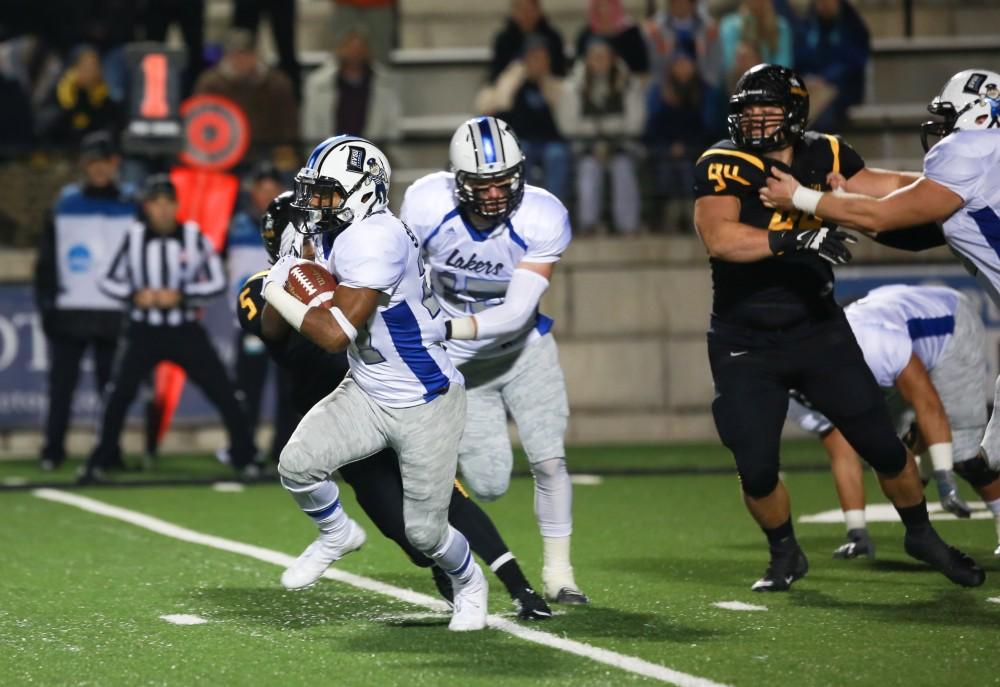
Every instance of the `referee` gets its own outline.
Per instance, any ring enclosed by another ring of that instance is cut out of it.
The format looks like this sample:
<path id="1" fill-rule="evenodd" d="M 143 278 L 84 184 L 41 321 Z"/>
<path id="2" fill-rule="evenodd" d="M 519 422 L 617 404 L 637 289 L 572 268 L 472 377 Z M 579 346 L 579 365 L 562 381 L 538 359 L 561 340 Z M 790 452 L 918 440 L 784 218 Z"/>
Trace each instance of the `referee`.
<path id="1" fill-rule="evenodd" d="M 99 441 L 78 477 L 80 484 L 101 480 L 103 470 L 116 451 L 126 414 L 140 383 L 159 362 L 167 360 L 179 365 L 220 411 L 229 436 L 232 465 L 243 476 L 256 477 L 255 450 L 252 437 L 223 364 L 197 319 L 197 306 L 225 291 L 226 280 L 221 260 L 195 222 L 180 224 L 175 220 L 178 207 L 176 189 L 166 174 L 148 177 L 143 193 L 141 218 L 129 227 L 101 284 L 102 291 L 129 304 L 128 324 L 110 383 L 105 390 L 104 407 Z"/>

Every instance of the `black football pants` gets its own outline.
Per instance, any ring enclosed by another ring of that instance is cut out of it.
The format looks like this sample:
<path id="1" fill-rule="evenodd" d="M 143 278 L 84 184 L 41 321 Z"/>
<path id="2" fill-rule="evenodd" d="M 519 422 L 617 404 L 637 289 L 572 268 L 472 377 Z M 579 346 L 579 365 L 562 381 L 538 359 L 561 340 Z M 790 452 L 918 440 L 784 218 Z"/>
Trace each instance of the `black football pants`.
<path id="1" fill-rule="evenodd" d="M 110 378 L 118 338 L 80 338 L 69 336 L 60 335 L 48 337 L 50 361 L 48 384 L 48 411 L 45 424 L 45 443 L 40 456 L 59 466 L 65 459 L 65 437 L 70 419 L 72 402 L 79 379 L 81 362 L 88 348 L 92 349 L 95 362 L 95 373 L 98 393 L 104 389 Z"/>
<path id="2" fill-rule="evenodd" d="M 220 412 L 229 437 L 232 464 L 237 469 L 253 461 L 255 451 L 252 437 L 232 383 L 226 374 L 225 368 L 202 326 L 193 322 L 175 326 L 154 326 L 132 322 L 129 327 L 116 360 L 112 378 L 105 392 L 99 442 L 88 460 L 88 469 L 101 468 L 107 465 L 119 440 L 129 406 L 134 399 L 140 383 L 159 362 L 170 361 L 180 366 Z"/>
<path id="3" fill-rule="evenodd" d="M 779 332 L 755 334 L 752 343 L 747 336 L 735 336 L 724 327 L 714 326 L 709 335 L 708 349 L 715 387 L 715 397 L 712 407 L 717 430 L 724 445 L 733 453 L 744 492 L 752 498 L 761 498 L 770 494 L 778 484 L 780 436 L 787 410 L 789 389 L 797 389 L 839 429 L 857 453 L 879 473 L 891 476 L 905 468 L 906 451 L 896 434 L 882 393 L 864 360 L 863 355 L 845 318 L 839 312 L 834 319 L 793 334 Z"/>

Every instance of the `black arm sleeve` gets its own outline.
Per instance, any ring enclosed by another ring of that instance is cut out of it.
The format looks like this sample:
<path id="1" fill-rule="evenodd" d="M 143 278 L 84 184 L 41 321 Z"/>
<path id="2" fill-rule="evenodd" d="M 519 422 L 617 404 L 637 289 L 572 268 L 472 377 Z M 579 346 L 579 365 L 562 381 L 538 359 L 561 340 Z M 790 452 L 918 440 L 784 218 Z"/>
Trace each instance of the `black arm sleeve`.
<path id="1" fill-rule="evenodd" d="M 876 233 L 872 239 L 883 245 L 902 250 L 913 252 L 917 252 L 942 246 L 946 244 L 942 229 L 937 223 L 930 223 L 893 231 Z"/>
<path id="2" fill-rule="evenodd" d="M 849 179 L 860 171 L 866 167 L 865 163 L 863 159 L 852 147 L 837 136 L 839 143 L 840 172 L 845 178 Z"/>

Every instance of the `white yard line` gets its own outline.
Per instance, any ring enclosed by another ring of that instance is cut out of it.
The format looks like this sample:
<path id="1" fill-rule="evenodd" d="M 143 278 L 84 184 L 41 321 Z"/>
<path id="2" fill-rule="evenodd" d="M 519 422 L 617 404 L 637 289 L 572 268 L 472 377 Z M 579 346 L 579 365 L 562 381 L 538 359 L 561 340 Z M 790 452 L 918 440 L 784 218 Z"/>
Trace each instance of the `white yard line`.
<path id="1" fill-rule="evenodd" d="M 39 489 L 32 492 L 39 498 L 79 508 L 92 513 L 112 518 L 176 539 L 250 557 L 264 562 L 286 567 L 294 561 L 294 557 L 280 552 L 191 530 L 139 512 L 115 506 L 90 498 L 53 489 Z M 506 632 L 524 640 L 570 653 L 632 673 L 682 687 L 725 687 L 719 683 L 626 655 L 523 626 L 492 614 L 488 620 L 489 627 Z M 324 577 L 435 611 L 447 611 L 447 606 L 443 601 L 421 593 L 380 582 L 370 578 L 331 568 L 324 573 Z"/>
<path id="2" fill-rule="evenodd" d="M 713 606 L 727 610 L 738 611 L 766 611 L 769 609 L 765 606 L 745 603 L 746 602 L 734 601 L 721 601 L 712 603 Z"/>
<path id="3" fill-rule="evenodd" d="M 185 614 L 168 614 L 166 615 L 161 615 L 160 618 L 167 622 L 178 625 L 196 625 L 205 624 L 209 622 L 208 620 L 197 615 Z"/>

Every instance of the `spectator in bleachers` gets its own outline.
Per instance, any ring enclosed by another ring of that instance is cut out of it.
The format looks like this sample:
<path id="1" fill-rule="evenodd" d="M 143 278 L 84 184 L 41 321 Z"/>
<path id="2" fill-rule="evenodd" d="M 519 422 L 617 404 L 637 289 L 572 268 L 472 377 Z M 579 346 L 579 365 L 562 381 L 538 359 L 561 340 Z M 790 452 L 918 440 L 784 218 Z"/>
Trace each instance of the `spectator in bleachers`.
<path id="1" fill-rule="evenodd" d="M 645 137 L 649 150 L 656 198 L 662 200 L 663 211 L 659 213 L 665 229 L 672 230 L 689 228 L 692 224 L 691 214 L 695 160 L 708 143 L 705 114 L 707 88 L 699 74 L 694 56 L 679 49 L 668 62 L 668 68 L 661 80 L 652 84 L 648 92 Z"/>
<path id="2" fill-rule="evenodd" d="M 554 114 L 562 97 L 563 81 L 552 73 L 547 40 L 533 35 L 526 40 L 522 58 L 510 64 L 493 83 L 485 86 L 477 96 L 475 105 L 477 112 L 500 117 L 509 123 L 518 136 L 526 159 L 525 164 L 529 183 L 541 186 L 561 199 L 568 198 L 571 163 L 570 149 L 558 128 Z"/>
<path id="3" fill-rule="evenodd" d="M 587 12 L 588 22 L 578 35 L 576 43 L 576 58 L 581 61 L 586 53 L 586 48 L 594 36 L 600 37 L 607 41 L 633 74 L 646 75 L 650 69 L 650 62 L 646 44 L 642 33 L 624 8 L 621 0 L 588 0 L 588 8 Z"/>
<path id="4" fill-rule="evenodd" d="M 150 41 L 165 42 L 168 29 L 173 22 L 178 25 L 185 43 L 187 60 L 184 81 L 184 92 L 188 94 L 205 67 L 205 61 L 203 56 L 204 46 L 204 20 L 205 0 L 154 0 L 143 4 L 144 12 L 145 38 Z"/>
<path id="5" fill-rule="evenodd" d="M 122 109 L 110 96 L 110 90 L 103 78 L 99 56 L 92 46 L 83 46 L 77 50 L 70 64 L 56 85 L 49 101 L 38 115 L 39 134 L 42 139 L 56 143 L 77 145 L 86 134 L 97 131 L 108 131 L 117 132 L 121 125 Z"/>
<path id="6" fill-rule="evenodd" d="M 339 40 L 332 55 L 326 62 L 310 74 L 306 82 L 303 103 L 301 130 L 306 143 L 311 146 L 336 133 L 357 135 L 381 143 L 398 140 L 400 133 L 401 104 L 392 76 L 382 65 L 372 61 L 368 41 L 363 29 L 357 28 L 346 31 Z"/>
<path id="7" fill-rule="evenodd" d="M 714 86 L 718 84 L 720 69 L 720 48 L 718 38 L 718 25 L 708 12 L 704 4 L 698 0 L 666 0 L 665 8 L 658 11 L 644 23 L 645 33 L 653 78 L 659 82 L 666 76 L 673 54 L 679 50 L 696 56 L 698 71 L 704 83 Z"/>
<path id="8" fill-rule="evenodd" d="M 264 64 L 256 55 L 252 33 L 243 29 L 230 29 L 226 39 L 224 56 L 217 66 L 205 71 L 199 78 L 195 87 L 195 94 L 212 93 L 226 97 L 243 109 L 249 123 L 252 146 L 266 146 L 293 145 L 297 142 L 299 134 L 298 108 L 290 79 L 280 70 Z"/>
<path id="9" fill-rule="evenodd" d="M 591 233 L 602 220 L 605 189 L 610 188 L 612 220 L 617 233 L 633 234 L 639 229 L 640 197 L 636 166 L 636 141 L 641 133 L 645 114 L 643 85 L 640 79 L 630 73 L 624 61 L 618 57 L 608 42 L 598 37 L 592 37 L 581 62 L 577 61 L 565 83 L 565 91 L 557 111 L 559 125 L 562 133 L 573 140 L 576 151 L 576 222 L 581 233 Z"/>
<path id="10" fill-rule="evenodd" d="M 544 38 L 548 47 L 551 71 L 558 76 L 565 76 L 567 72 L 567 63 L 562 35 L 550 24 L 541 7 L 541 0 L 512 0 L 510 14 L 502 31 L 494 38 L 489 77 L 494 82 L 510 63 L 520 58 L 522 54 L 526 38 L 533 35 Z"/>
<path id="11" fill-rule="evenodd" d="M 346 27 L 362 27 L 368 37 L 374 61 L 389 66 L 391 59 L 391 51 L 396 45 L 397 11 L 397 0 L 331 0 L 334 6 L 333 21 L 338 30 L 342 30 Z"/>
<path id="12" fill-rule="evenodd" d="M 0 71 L 20 84 L 21 89 L 28 97 L 33 111 L 37 113 L 45 106 L 63 71 L 62 61 L 57 52 L 37 36 L 25 35 L 5 41 L 0 46 Z"/>
<path id="13" fill-rule="evenodd" d="M 795 60 L 796 67 L 806 82 L 810 95 L 812 127 L 820 131 L 837 132 L 843 127 L 849 106 L 861 103 L 864 97 L 865 70 L 870 54 L 870 37 L 867 27 L 849 0 L 813 0 L 810 11 L 802 21 L 796 43 Z"/>
<path id="14" fill-rule="evenodd" d="M 45 441 L 40 458 L 42 469 L 57 469 L 66 460 L 65 439 L 83 356 L 90 350 L 94 357 L 97 388 L 102 389 L 110 379 L 112 364 L 124 318 L 121 303 L 100 291 L 99 284 L 136 213 L 136 206 L 117 182 L 119 159 L 110 135 L 96 131 L 84 137 L 80 146 L 80 163 L 83 176 L 82 183 L 64 187 L 48 217 L 39 244 L 34 286 L 36 302 L 49 347 L 48 412 L 45 423 Z M 112 448 L 111 463 L 120 463 L 120 453 Z"/>
<path id="15" fill-rule="evenodd" d="M 27 150 L 34 142 L 34 117 L 29 98 L 18 80 L 6 74 L 3 69 L 0 69 L 0 102 L 3 106 L 0 110 L 0 157 Z"/>
<path id="16" fill-rule="evenodd" d="M 296 21 L 296 3 L 285 0 L 235 0 L 233 19 L 233 26 L 248 30 L 255 40 L 262 13 L 266 12 L 272 35 L 278 55 L 278 66 L 291 81 L 297 99 L 301 101 L 301 79 L 300 68 L 295 49 Z"/>
<path id="17" fill-rule="evenodd" d="M 740 75 L 753 66 L 762 62 L 792 67 L 794 55 L 792 30 L 787 20 L 776 12 L 773 0 L 743 0 L 737 10 L 723 17 L 720 22 L 721 76 L 727 94 Z"/>

